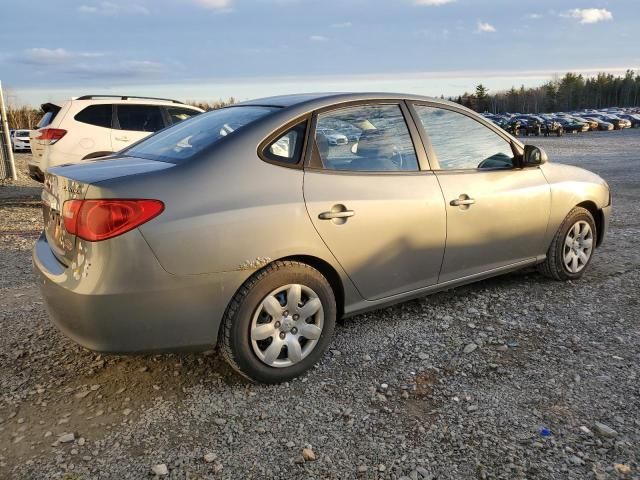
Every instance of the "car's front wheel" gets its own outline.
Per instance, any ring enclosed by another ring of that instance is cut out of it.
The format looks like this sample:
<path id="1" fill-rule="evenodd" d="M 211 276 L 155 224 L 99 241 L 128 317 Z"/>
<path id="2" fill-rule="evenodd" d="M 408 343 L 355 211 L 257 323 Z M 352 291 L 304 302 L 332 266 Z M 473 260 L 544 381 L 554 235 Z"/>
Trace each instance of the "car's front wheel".
<path id="1" fill-rule="evenodd" d="M 546 276 L 558 280 L 573 280 L 582 277 L 591 260 L 596 243 L 596 229 L 593 217 L 589 211 L 581 207 L 575 207 L 567 216 L 555 235 L 547 253 L 547 259 L 538 266 L 540 272 Z"/>
<path id="2" fill-rule="evenodd" d="M 225 313 L 219 337 L 222 354 L 232 367 L 250 380 L 263 383 L 279 383 L 298 376 L 313 366 L 320 358 L 329 345 L 335 325 L 337 308 L 334 293 L 326 278 L 317 270 L 306 264 L 295 261 L 277 261 L 252 275 L 236 293 Z"/>

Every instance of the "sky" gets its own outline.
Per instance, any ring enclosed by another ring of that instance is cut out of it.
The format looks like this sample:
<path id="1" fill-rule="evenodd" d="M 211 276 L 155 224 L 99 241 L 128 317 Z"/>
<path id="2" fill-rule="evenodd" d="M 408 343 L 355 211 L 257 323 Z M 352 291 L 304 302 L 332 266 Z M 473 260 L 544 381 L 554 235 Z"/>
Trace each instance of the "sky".
<path id="1" fill-rule="evenodd" d="M 622 73 L 628 68 L 640 70 L 640 0 L 538 0 L 534 2 L 506 0 L 96 0 L 33 0 L 28 3 L 13 1 L 0 6 L 3 21 L 0 33 L 0 77 L 8 102 L 15 105 L 58 101 L 85 94 L 128 94 L 210 101 L 231 96 L 241 100 L 277 94 L 318 91 L 392 91 L 438 96 L 458 96 L 481 82 L 493 92 L 521 85 L 534 86 L 569 71 L 590 75 L 598 71 Z"/>

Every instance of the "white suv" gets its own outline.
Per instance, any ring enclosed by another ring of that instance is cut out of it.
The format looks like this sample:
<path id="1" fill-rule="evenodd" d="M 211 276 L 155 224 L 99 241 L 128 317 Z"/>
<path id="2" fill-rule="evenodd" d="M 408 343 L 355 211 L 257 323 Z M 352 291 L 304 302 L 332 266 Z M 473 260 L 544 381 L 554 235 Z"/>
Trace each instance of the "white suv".
<path id="1" fill-rule="evenodd" d="M 49 167 L 106 156 L 123 149 L 154 132 L 198 114 L 204 110 L 173 100 L 147 97 L 96 95 L 87 95 L 70 100 L 59 106 L 51 103 L 43 104 L 42 108 L 45 113 L 36 130 L 31 132 L 31 140 L 32 158 L 29 163 L 29 173 L 32 178 L 42 181 L 45 172 Z"/>

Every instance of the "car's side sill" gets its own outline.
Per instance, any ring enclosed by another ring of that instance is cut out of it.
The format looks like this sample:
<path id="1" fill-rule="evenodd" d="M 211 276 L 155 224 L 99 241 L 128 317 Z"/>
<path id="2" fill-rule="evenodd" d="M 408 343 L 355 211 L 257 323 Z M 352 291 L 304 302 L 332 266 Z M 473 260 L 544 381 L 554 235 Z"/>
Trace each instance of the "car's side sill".
<path id="1" fill-rule="evenodd" d="M 537 257 L 521 261 L 480 273 L 441 283 L 427 287 L 373 301 L 362 300 L 349 305 L 345 305 L 345 312 L 342 318 L 345 318 L 368 311 L 375 310 L 413 299 L 421 297 L 459 286 L 467 284 L 520 269 L 525 267 L 535 265 L 545 259 L 543 254 L 543 258 Z"/>

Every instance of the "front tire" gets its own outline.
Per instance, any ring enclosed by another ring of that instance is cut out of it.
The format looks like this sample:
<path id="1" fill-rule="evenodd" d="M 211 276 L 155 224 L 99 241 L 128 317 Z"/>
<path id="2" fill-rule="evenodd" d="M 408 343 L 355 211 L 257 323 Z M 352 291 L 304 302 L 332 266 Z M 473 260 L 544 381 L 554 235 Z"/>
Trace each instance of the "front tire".
<path id="1" fill-rule="evenodd" d="M 538 269 L 543 275 L 556 280 L 575 280 L 582 277 L 591 261 L 596 243 L 596 228 L 594 219 L 589 211 L 581 207 L 575 207 L 567 216 L 556 233 L 548 250 L 546 260 L 538 265 Z"/>
<path id="2" fill-rule="evenodd" d="M 235 370 L 248 379 L 256 382 L 272 384 L 284 382 L 300 375 L 317 363 L 330 343 L 335 325 L 337 308 L 333 290 L 326 279 L 320 272 L 308 265 L 297 261 L 276 261 L 253 274 L 235 294 L 225 313 L 219 335 L 222 355 Z"/>

